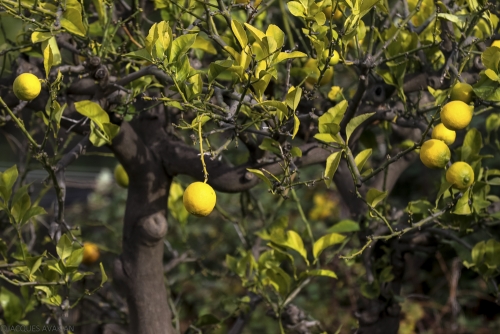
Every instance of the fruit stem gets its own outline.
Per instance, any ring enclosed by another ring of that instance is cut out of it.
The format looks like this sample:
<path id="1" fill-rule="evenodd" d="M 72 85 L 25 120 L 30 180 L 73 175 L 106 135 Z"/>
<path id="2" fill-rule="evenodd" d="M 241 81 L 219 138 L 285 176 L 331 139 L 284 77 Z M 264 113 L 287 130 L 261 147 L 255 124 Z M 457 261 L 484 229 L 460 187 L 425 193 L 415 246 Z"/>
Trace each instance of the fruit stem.
<path id="1" fill-rule="evenodd" d="M 208 174 L 206 166 L 204 159 L 203 145 L 202 132 L 202 123 L 201 121 L 204 114 L 201 115 L 197 117 L 199 118 L 198 122 L 198 130 L 199 140 L 200 152 L 201 160 L 203 168 L 204 176 L 204 183 L 207 183 L 208 179 Z"/>

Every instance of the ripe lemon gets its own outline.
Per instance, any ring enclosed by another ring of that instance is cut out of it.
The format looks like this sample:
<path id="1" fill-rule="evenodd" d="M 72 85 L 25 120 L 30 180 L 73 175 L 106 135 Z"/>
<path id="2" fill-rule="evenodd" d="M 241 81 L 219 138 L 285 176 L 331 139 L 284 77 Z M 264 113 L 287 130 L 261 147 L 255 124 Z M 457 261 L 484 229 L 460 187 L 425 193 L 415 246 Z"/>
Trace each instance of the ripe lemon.
<path id="1" fill-rule="evenodd" d="M 333 10 L 332 6 L 327 6 L 329 7 L 324 7 L 322 10 L 325 15 L 326 19 L 329 21 L 331 19 L 332 15 L 332 8 Z"/>
<path id="2" fill-rule="evenodd" d="M 333 50 L 333 52 L 329 62 L 329 65 L 333 66 L 339 63 L 340 57 L 339 53 L 335 50 Z M 330 53 L 329 50 L 324 50 L 323 53 L 323 58 L 326 60 L 328 57 Z M 325 73 L 326 75 L 326 72 Z"/>
<path id="3" fill-rule="evenodd" d="M 99 259 L 100 255 L 99 249 L 97 245 L 93 243 L 89 242 L 84 242 L 83 246 L 84 246 L 82 261 L 82 263 L 86 265 L 90 265 L 97 261 Z"/>
<path id="4" fill-rule="evenodd" d="M 39 95 L 41 91 L 41 85 L 39 79 L 34 75 L 30 73 L 24 73 L 15 78 L 13 85 L 13 89 L 14 93 L 19 100 L 26 101 L 31 101 Z"/>
<path id="5" fill-rule="evenodd" d="M 447 145 L 443 141 L 435 139 L 430 139 L 424 143 L 421 147 L 420 152 L 420 158 L 422 162 L 426 167 L 431 168 L 444 168 L 450 159 L 451 157 L 451 153 Z"/>
<path id="6" fill-rule="evenodd" d="M 128 188 L 129 182 L 129 178 L 124 168 L 121 164 L 119 164 L 115 167 L 114 172 L 114 177 L 117 184 L 124 188 Z"/>
<path id="7" fill-rule="evenodd" d="M 453 86 L 450 97 L 452 101 L 458 100 L 468 104 L 472 101 L 473 95 L 474 94 L 472 86 L 466 83 L 463 83 L 459 82 Z"/>
<path id="8" fill-rule="evenodd" d="M 194 182 L 187 187 L 184 192 L 183 197 L 183 203 L 188 212 L 196 216 L 202 217 L 207 216 L 211 213 L 215 206 L 216 202 L 216 194 L 213 188 L 209 185 L 205 183 L 201 182 Z"/>
<path id="9" fill-rule="evenodd" d="M 456 138 L 456 132 L 445 127 L 443 123 L 439 123 L 441 124 L 436 125 L 433 130 L 432 133 L 432 139 L 435 139 L 443 141 L 448 145 L 449 145 L 453 144 Z"/>
<path id="10" fill-rule="evenodd" d="M 471 166 L 464 162 L 456 162 L 450 166 L 450 167 L 446 172 L 446 178 L 447 182 L 452 183 L 454 188 L 461 189 L 465 189 L 471 186 L 474 181 L 474 172 Z"/>
<path id="11" fill-rule="evenodd" d="M 444 106 L 441 111 L 441 121 L 445 127 L 451 130 L 460 130 L 466 127 L 471 121 L 473 114 L 471 109 L 467 103 L 460 101 L 451 101 Z"/>
<path id="12" fill-rule="evenodd" d="M 500 40 L 498 40 L 494 41 L 491 45 L 491 47 L 496 47 L 500 48 Z"/>

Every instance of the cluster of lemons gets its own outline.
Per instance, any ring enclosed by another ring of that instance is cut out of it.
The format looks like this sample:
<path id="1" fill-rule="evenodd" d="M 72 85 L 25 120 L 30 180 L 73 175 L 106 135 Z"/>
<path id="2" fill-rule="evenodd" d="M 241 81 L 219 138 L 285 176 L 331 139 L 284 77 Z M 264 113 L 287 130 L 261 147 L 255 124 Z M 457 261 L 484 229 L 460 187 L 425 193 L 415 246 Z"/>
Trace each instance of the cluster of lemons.
<path id="1" fill-rule="evenodd" d="M 441 119 L 441 123 L 435 126 L 432 133 L 432 139 L 426 141 L 422 146 L 420 150 L 420 158 L 423 164 L 429 168 L 445 168 L 451 157 L 451 153 L 448 145 L 453 144 L 456 138 L 456 131 L 466 128 L 472 120 L 473 112 L 469 104 L 472 100 L 473 96 L 473 87 L 466 83 L 457 83 L 452 89 L 450 97 L 451 101 L 444 106 L 440 113 Z M 474 172 L 471 166 L 467 162 L 459 161 L 452 164 L 446 171 L 446 180 L 456 188 L 461 190 L 466 189 L 471 186 L 474 181 Z"/>
<path id="2" fill-rule="evenodd" d="M 183 203 L 187 211 L 193 215 L 201 217 L 208 216 L 214 209 L 216 202 L 216 194 L 213 188 L 205 182 L 193 182 L 185 190 L 183 196 Z M 124 168 L 120 163 L 115 167 L 114 174 L 115 180 L 117 184 L 124 188 L 127 188 L 129 184 L 129 178 Z"/>

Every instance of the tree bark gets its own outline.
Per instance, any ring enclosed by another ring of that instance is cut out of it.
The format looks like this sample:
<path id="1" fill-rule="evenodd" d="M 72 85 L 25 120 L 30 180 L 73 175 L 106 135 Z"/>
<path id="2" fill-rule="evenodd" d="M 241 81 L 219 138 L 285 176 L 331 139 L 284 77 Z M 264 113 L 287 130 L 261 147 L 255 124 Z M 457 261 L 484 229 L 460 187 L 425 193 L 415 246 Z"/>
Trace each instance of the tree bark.
<path id="1" fill-rule="evenodd" d="M 129 175 L 129 186 L 123 232 L 123 253 L 115 262 L 114 277 L 118 284 L 120 289 L 127 299 L 130 319 L 130 332 L 144 334 L 170 334 L 174 333 L 163 272 L 163 239 L 167 231 L 167 222 L 166 218 L 167 198 L 172 179 L 165 171 L 161 160 L 150 148 L 152 143 L 145 144 L 137 134 L 129 123 L 122 123 L 120 132 L 113 142 L 112 148 L 115 154 Z M 147 120 L 142 120 L 141 126 L 149 126 L 153 124 Z"/>

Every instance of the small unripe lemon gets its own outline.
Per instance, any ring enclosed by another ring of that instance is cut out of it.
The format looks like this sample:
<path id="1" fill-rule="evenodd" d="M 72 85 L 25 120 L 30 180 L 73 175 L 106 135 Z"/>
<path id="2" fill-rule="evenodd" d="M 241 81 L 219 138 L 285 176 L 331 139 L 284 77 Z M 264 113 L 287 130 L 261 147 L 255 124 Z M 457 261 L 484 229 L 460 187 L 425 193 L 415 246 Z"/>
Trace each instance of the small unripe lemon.
<path id="1" fill-rule="evenodd" d="M 473 114 L 471 109 L 467 103 L 460 101 L 451 101 L 444 106 L 441 111 L 441 121 L 447 129 L 458 131 L 468 126 L 471 121 Z"/>
<path id="2" fill-rule="evenodd" d="M 24 73 L 15 78 L 13 85 L 13 89 L 14 93 L 19 100 L 26 101 L 31 101 L 35 99 L 39 95 L 41 91 L 41 85 L 39 79 L 34 75 L 30 73 Z"/>
<path id="3" fill-rule="evenodd" d="M 129 182 L 129 178 L 124 168 L 121 164 L 119 164 L 115 167 L 114 172 L 114 177 L 117 184 L 124 188 L 128 188 Z"/>
<path id="4" fill-rule="evenodd" d="M 456 132 L 445 127 L 443 123 L 439 123 L 441 124 L 436 125 L 433 130 L 432 133 L 432 139 L 437 139 L 443 141 L 448 145 L 449 145 L 453 144 L 456 138 Z"/>
<path id="5" fill-rule="evenodd" d="M 343 16 L 342 12 L 338 9 L 336 9 L 335 13 L 333 15 L 333 19 L 337 21 L 338 20 L 340 20 Z"/>
<path id="6" fill-rule="evenodd" d="M 491 45 L 492 47 L 496 47 L 500 48 L 500 40 L 498 40 L 494 41 Z"/>
<path id="7" fill-rule="evenodd" d="M 451 153 L 447 145 L 443 141 L 435 139 L 430 139 L 424 143 L 421 147 L 420 152 L 420 158 L 422 162 L 426 167 L 435 169 L 440 168 L 444 168 L 449 161 L 451 157 Z"/>
<path id="8" fill-rule="evenodd" d="M 329 65 L 333 66 L 339 63 L 340 57 L 339 53 L 335 50 L 333 50 L 332 55 L 329 62 Z M 323 58 L 326 60 L 328 57 L 330 53 L 329 50 L 324 50 L 323 53 Z"/>
<path id="9" fill-rule="evenodd" d="M 464 83 L 459 82 L 453 86 L 450 97 L 452 101 L 458 100 L 468 104 L 472 101 L 473 95 L 474 94 L 472 86 L 470 84 Z"/>
<path id="10" fill-rule="evenodd" d="M 194 182 L 187 187 L 184 192 L 183 197 L 183 203 L 187 211 L 192 214 L 196 216 L 202 217 L 207 216 L 211 213 L 215 206 L 216 202 L 216 195 L 214 189 L 209 185 L 205 183 L 201 182 Z"/>
<path id="11" fill-rule="evenodd" d="M 93 243 L 89 242 L 84 242 L 83 246 L 84 248 L 83 252 L 82 263 L 86 265 L 90 265 L 94 263 L 99 259 L 100 255 L 99 249 L 97 245 Z"/>
<path id="12" fill-rule="evenodd" d="M 305 63 L 304 68 L 308 71 L 309 76 L 307 77 L 306 82 L 309 86 L 308 89 L 312 89 L 312 86 L 316 84 L 320 75 L 320 69 L 316 66 L 318 66 L 318 62 L 315 58 L 311 58 Z M 331 82 L 333 78 L 334 71 L 332 67 L 328 67 L 325 71 L 321 80 L 319 83 L 320 86 L 323 86 Z"/>
<path id="13" fill-rule="evenodd" d="M 471 166 L 465 162 L 456 162 L 450 166 L 450 167 L 446 172 L 446 178 L 447 182 L 451 183 L 454 187 L 461 190 L 466 189 L 471 186 L 474 181 L 474 172 Z"/>

